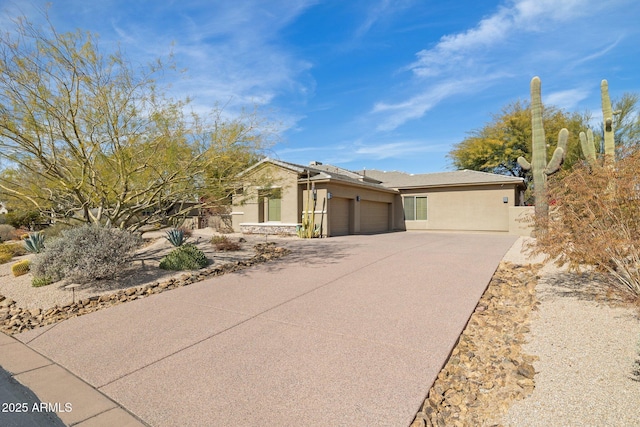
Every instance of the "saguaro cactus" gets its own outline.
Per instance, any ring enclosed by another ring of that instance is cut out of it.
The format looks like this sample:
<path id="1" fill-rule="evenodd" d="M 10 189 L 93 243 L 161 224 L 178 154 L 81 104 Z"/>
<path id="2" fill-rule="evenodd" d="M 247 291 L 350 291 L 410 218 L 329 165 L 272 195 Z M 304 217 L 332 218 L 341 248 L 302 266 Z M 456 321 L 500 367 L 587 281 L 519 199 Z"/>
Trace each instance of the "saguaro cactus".
<path id="1" fill-rule="evenodd" d="M 615 162 L 615 131 L 613 123 L 613 115 L 618 112 L 613 112 L 608 89 L 608 84 L 607 80 L 601 80 L 601 99 L 603 118 L 604 142 L 604 155 L 603 164 L 610 166 Z M 580 139 L 582 151 L 585 158 L 591 167 L 596 166 L 597 162 L 593 133 L 590 128 L 585 132 L 580 132 Z"/>
<path id="2" fill-rule="evenodd" d="M 613 121 L 613 114 L 608 88 L 608 81 L 603 79 L 601 82 L 601 98 L 604 127 L 604 161 L 605 165 L 615 162 L 615 143 Z"/>
<path id="3" fill-rule="evenodd" d="M 557 146 L 549 163 L 547 164 L 546 142 L 542 116 L 541 85 L 540 78 L 536 76 L 531 81 L 531 105 L 532 127 L 532 160 L 530 164 L 523 156 L 517 159 L 519 165 L 525 170 L 532 170 L 533 178 L 535 205 L 535 213 L 538 218 L 546 218 L 548 215 L 548 205 L 546 189 L 546 177 L 558 171 L 563 163 L 566 151 L 568 140 L 568 130 L 564 127 L 559 133 Z"/>

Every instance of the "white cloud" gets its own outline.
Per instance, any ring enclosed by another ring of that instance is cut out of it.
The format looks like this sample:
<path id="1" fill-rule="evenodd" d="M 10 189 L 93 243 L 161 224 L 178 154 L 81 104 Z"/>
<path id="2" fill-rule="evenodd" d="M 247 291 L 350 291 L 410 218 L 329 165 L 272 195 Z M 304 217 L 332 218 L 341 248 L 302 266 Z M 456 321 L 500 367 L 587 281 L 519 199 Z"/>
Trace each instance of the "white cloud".
<path id="1" fill-rule="evenodd" d="M 443 152 L 447 152 L 450 148 L 448 144 L 443 144 L 437 145 L 429 144 L 425 141 L 396 141 L 394 142 L 386 142 L 375 144 L 368 144 L 356 143 L 353 152 L 361 158 L 366 159 L 382 160 L 391 158 L 404 159 L 408 157 L 426 153 Z"/>
<path id="2" fill-rule="evenodd" d="M 568 69 L 571 60 L 590 48 L 579 42 L 580 34 L 570 34 L 577 39 L 575 43 L 566 42 L 569 24 L 580 19 L 597 19 L 598 13 L 604 13 L 605 6 L 593 0 L 509 0 L 492 14 L 487 16 L 465 31 L 442 36 L 435 45 L 416 53 L 416 60 L 402 70 L 411 72 L 412 79 L 403 86 L 413 90 L 413 94 L 406 89 L 404 98 L 391 102 L 386 100 L 376 102 L 371 111 L 375 118 L 378 131 L 390 131 L 409 121 L 423 116 L 441 102 L 456 95 L 477 93 L 499 83 L 498 77 L 503 79 L 527 73 L 528 78 L 539 72 L 537 66 L 541 64 L 548 68 L 561 67 Z M 547 98 L 566 108 L 571 108 L 586 97 L 589 92 L 584 89 L 573 89 L 553 94 Z M 586 55 L 580 62 L 591 60 L 605 54 L 616 46 L 617 42 Z M 579 54 L 575 50 L 576 42 L 582 50 Z"/>
<path id="3" fill-rule="evenodd" d="M 544 96 L 544 103 L 547 104 L 553 105 L 562 109 L 571 110 L 575 108 L 582 101 L 588 98 L 591 94 L 589 89 L 585 88 L 573 88 L 575 89 L 570 89 L 551 93 Z"/>
<path id="4" fill-rule="evenodd" d="M 372 27 L 381 21 L 389 19 L 392 15 L 409 7 L 416 0 L 379 0 L 375 2 L 370 2 L 369 8 L 365 13 L 365 18 L 361 25 L 356 30 L 355 37 L 361 37 L 370 31 Z"/>
<path id="5" fill-rule="evenodd" d="M 429 86 L 426 90 L 413 97 L 401 102 L 393 104 L 382 102 L 376 103 L 371 113 L 376 115 L 378 122 L 376 129 L 380 131 L 389 131 L 395 129 L 410 120 L 419 118 L 443 100 L 455 95 L 475 93 L 484 89 L 492 82 L 505 76 L 497 73 L 496 74 L 484 76 L 480 79 L 473 77 L 468 77 L 457 79 L 450 79 L 444 80 L 434 85 Z"/>

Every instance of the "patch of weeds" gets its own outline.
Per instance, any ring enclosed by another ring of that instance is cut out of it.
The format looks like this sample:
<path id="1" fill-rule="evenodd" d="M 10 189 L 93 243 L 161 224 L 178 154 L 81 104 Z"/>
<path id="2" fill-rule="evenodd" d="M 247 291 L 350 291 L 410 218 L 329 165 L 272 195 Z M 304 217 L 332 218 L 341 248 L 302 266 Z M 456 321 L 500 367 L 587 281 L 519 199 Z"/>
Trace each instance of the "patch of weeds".
<path id="1" fill-rule="evenodd" d="M 32 286 L 35 287 L 41 287 L 49 285 L 53 282 L 52 278 L 48 277 L 36 277 L 32 279 Z"/>

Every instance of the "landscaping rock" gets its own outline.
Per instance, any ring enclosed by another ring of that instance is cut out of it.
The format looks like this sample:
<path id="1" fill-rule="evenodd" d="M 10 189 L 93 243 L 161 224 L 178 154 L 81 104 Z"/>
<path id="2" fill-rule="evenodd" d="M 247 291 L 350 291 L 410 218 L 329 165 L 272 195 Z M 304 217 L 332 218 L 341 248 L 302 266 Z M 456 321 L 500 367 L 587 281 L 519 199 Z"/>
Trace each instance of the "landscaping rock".
<path id="1" fill-rule="evenodd" d="M 531 394 L 535 386 L 535 370 L 531 364 L 538 358 L 525 354 L 522 350 L 531 312 L 537 305 L 535 289 L 539 265 L 525 266 L 503 263 L 498 268 L 451 354 L 447 363 L 438 375 L 411 427 L 424 426 L 450 426 L 493 425 L 508 408 L 513 400 L 524 398 Z"/>
<path id="2" fill-rule="evenodd" d="M 41 308 L 27 309 L 15 306 L 17 302 L 0 295 L 0 331 L 10 334 L 15 334 L 42 326 L 53 324 L 70 318 L 89 313 L 118 304 L 136 300 L 147 296 L 190 284 L 214 276 L 243 269 L 264 262 L 282 257 L 290 253 L 288 249 L 276 247 L 274 242 L 256 244 L 256 254 L 250 259 L 241 263 L 228 263 L 221 266 L 210 266 L 195 273 L 185 273 L 178 279 L 172 278 L 164 282 L 130 288 L 109 294 L 87 298 L 61 307 L 56 306 L 43 311 Z"/>

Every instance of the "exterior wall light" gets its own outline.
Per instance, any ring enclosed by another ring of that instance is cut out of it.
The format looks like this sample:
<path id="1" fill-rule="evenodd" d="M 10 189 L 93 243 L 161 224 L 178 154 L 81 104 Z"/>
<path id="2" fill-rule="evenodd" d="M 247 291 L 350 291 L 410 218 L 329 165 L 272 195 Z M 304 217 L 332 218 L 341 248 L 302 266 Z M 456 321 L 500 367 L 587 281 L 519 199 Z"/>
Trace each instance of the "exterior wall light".
<path id="1" fill-rule="evenodd" d="M 503 203 L 506 203 L 504 204 L 508 203 L 508 197 L 504 196 L 506 197 L 503 197 Z"/>

